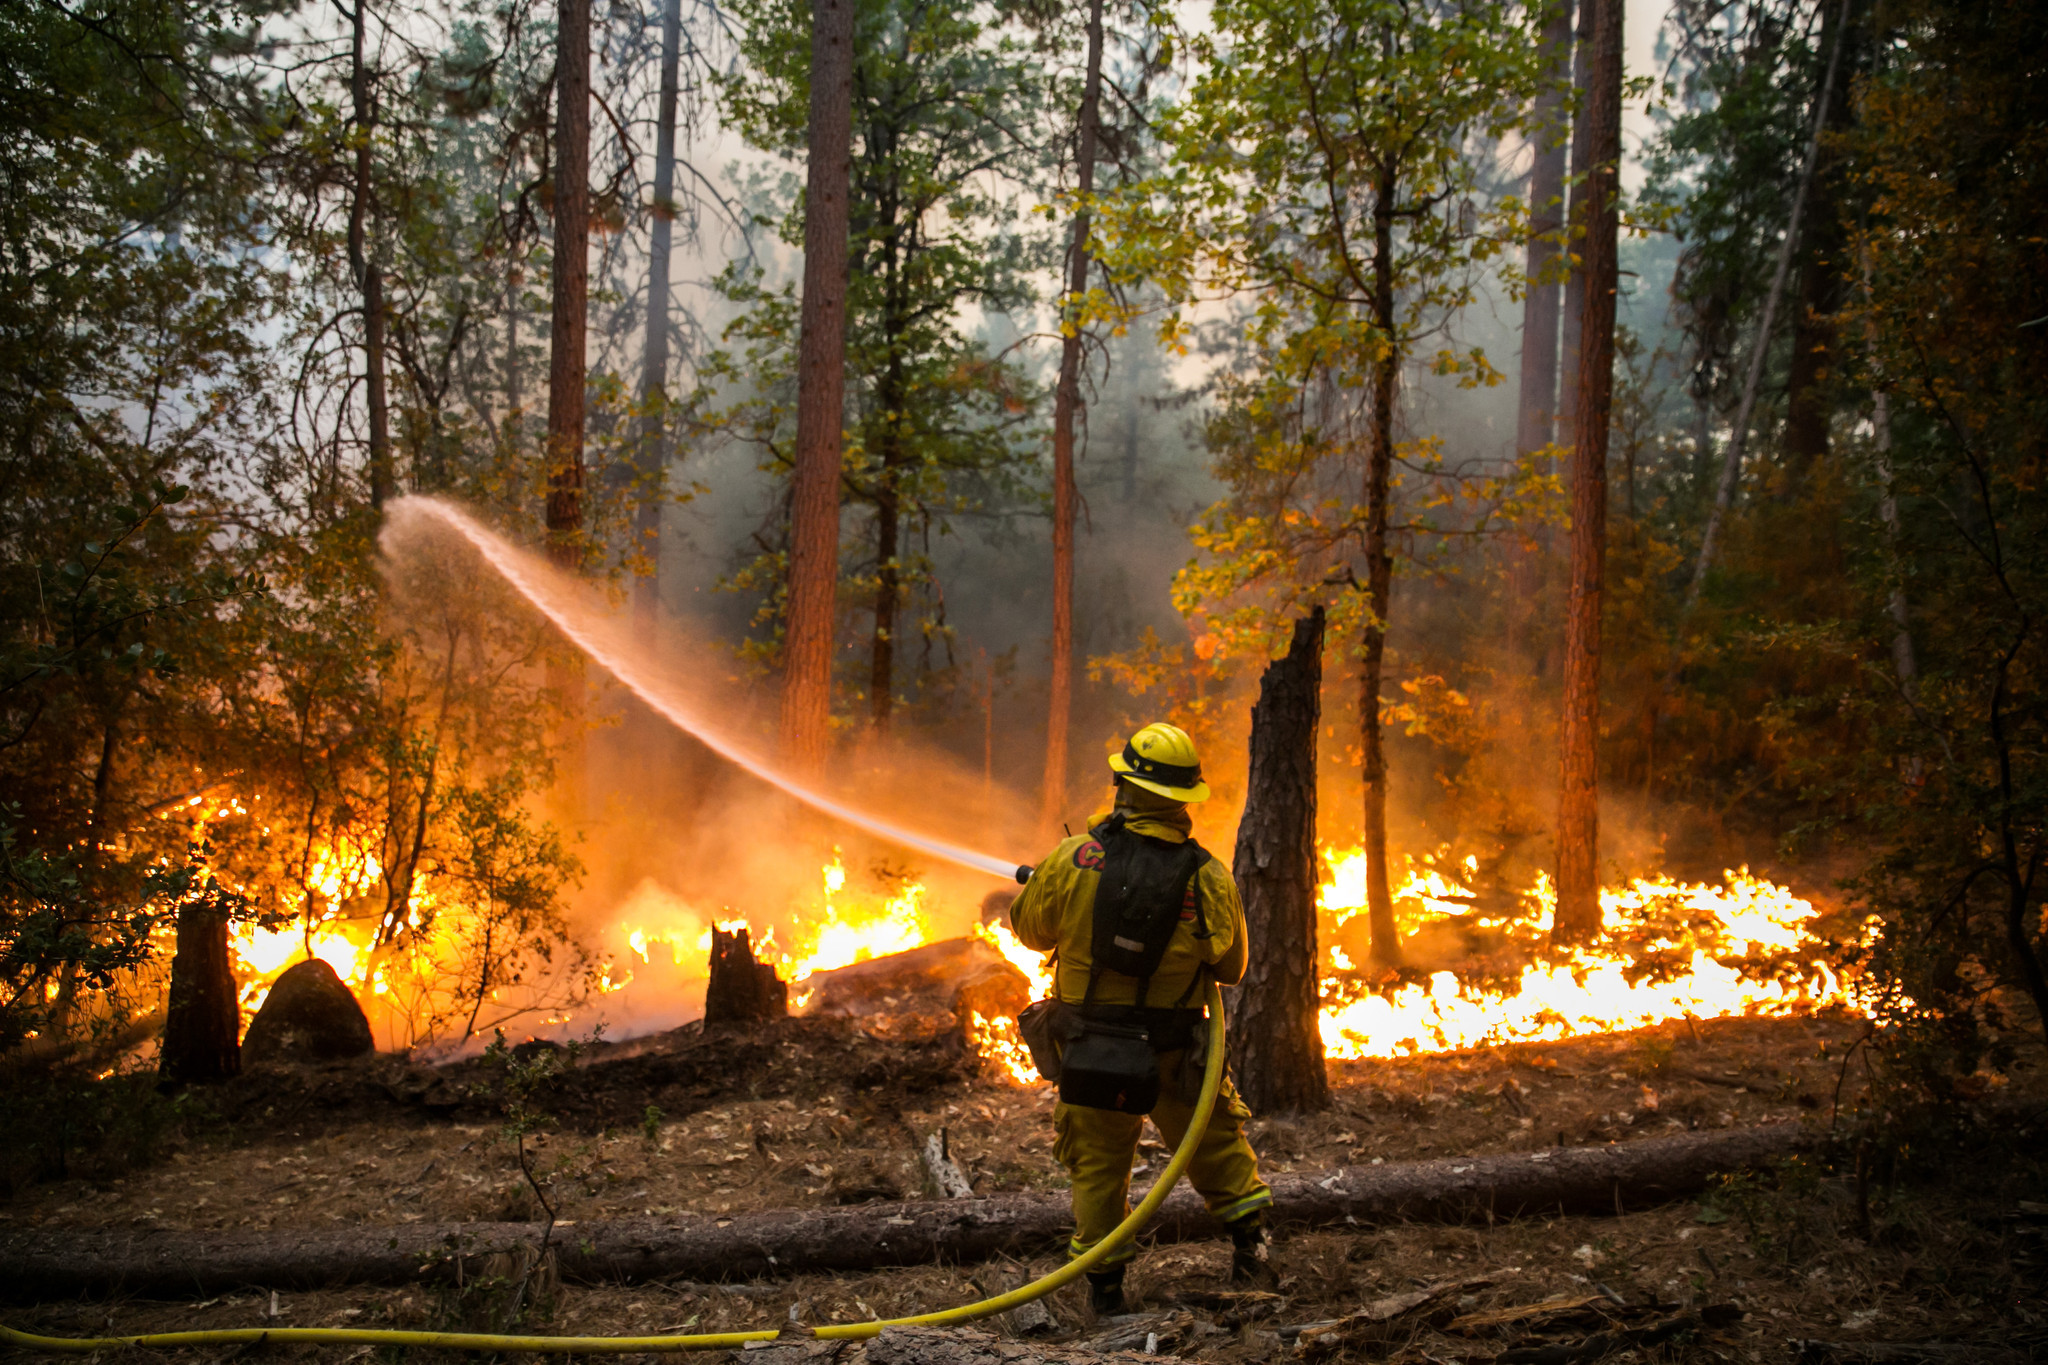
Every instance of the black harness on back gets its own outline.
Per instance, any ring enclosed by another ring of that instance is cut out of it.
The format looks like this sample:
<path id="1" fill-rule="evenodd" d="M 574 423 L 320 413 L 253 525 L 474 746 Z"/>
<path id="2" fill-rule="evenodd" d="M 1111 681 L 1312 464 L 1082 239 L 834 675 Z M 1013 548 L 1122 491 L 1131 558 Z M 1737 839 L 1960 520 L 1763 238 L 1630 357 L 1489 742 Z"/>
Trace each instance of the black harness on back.
<path id="1" fill-rule="evenodd" d="M 1192 908 L 1197 940 L 1209 938 L 1204 904 L 1193 881 L 1210 856 L 1193 838 L 1178 844 L 1130 832 L 1120 812 L 1089 831 L 1104 850 L 1093 912 L 1090 976 L 1082 1005 L 1073 1008 L 1054 1000 L 1036 1002 L 1018 1021 L 1042 1073 L 1059 1083 L 1061 1099 L 1070 1104 L 1143 1115 L 1156 1105 L 1161 1084 L 1156 1054 L 1190 1047 L 1204 1018 L 1202 1009 L 1189 1007 L 1202 978 L 1198 970 L 1181 999 L 1172 1007 L 1148 1007 L 1149 987 L 1185 911 Z M 1138 979 L 1136 1005 L 1097 1005 L 1094 998 L 1100 973 L 1106 971 Z"/>

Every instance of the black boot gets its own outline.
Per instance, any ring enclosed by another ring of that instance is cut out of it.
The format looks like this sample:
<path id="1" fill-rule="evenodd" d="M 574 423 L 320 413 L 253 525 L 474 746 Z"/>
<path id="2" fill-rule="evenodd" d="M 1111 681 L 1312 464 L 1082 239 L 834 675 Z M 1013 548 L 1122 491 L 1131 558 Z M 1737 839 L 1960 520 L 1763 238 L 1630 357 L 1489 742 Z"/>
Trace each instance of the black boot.
<path id="1" fill-rule="evenodd" d="M 1270 1261 L 1270 1243 L 1259 1211 L 1225 1225 L 1233 1245 L 1231 1281 L 1254 1289 L 1272 1291 L 1278 1287 L 1278 1276 Z"/>
<path id="2" fill-rule="evenodd" d="M 1126 1266 L 1119 1265 L 1112 1270 L 1086 1273 L 1090 1291 L 1089 1297 L 1091 1310 L 1099 1317 L 1122 1314 L 1126 1309 L 1123 1287 Z"/>

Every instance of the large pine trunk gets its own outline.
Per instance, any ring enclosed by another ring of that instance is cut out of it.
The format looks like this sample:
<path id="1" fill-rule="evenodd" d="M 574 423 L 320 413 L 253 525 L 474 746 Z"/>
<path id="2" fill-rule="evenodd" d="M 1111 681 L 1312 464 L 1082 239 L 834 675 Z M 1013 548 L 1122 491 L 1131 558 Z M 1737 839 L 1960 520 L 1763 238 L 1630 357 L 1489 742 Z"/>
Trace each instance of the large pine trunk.
<path id="1" fill-rule="evenodd" d="M 652 215 L 650 229 L 647 312 L 640 394 L 645 410 L 641 425 L 636 473 L 638 482 L 634 526 L 638 548 L 649 560 L 649 571 L 634 581 L 633 604 L 636 629 L 644 638 L 652 632 L 660 603 L 660 570 L 668 368 L 670 347 L 670 285 L 674 203 L 675 149 L 679 84 L 680 0 L 664 0 Z"/>
<path id="2" fill-rule="evenodd" d="M 553 216 L 552 303 L 549 373 L 546 526 L 552 559 L 571 570 L 580 564 L 582 548 L 589 220 L 590 0 L 558 0 L 557 103 Z"/>
<path id="3" fill-rule="evenodd" d="M 179 913 L 159 1068 L 163 1080 L 179 1083 L 208 1083 L 232 1077 L 240 1072 L 238 992 L 230 961 L 227 917 L 202 901 L 184 907 Z"/>
<path id="4" fill-rule="evenodd" d="M 1589 0 L 1596 12 L 1589 98 L 1583 115 L 1590 129 L 1592 165 L 1583 186 L 1585 235 L 1580 256 L 1586 283 L 1570 477 L 1571 513 L 1571 578 L 1567 612 L 1557 849 L 1557 899 L 1552 941 L 1578 943 L 1598 934 L 1601 924 L 1598 875 L 1597 766 L 1600 661 L 1606 527 L 1606 465 L 1610 421 L 1617 272 L 1618 192 L 1623 0 Z"/>
<path id="5" fill-rule="evenodd" d="M 1074 472 L 1075 428 L 1081 406 L 1080 381 L 1082 342 L 1076 313 L 1088 287 L 1090 217 L 1085 207 L 1075 215 L 1069 249 L 1067 292 L 1062 318 L 1063 342 L 1055 396 L 1053 440 L 1053 612 L 1046 762 L 1042 792 L 1041 824 L 1047 832 L 1059 826 L 1067 792 L 1069 729 L 1072 704 L 1074 538 L 1078 493 Z M 1090 0 L 1086 65 L 1078 123 L 1076 156 L 1077 192 L 1084 199 L 1093 192 L 1103 44 L 1102 0 Z"/>
<path id="6" fill-rule="evenodd" d="M 1320 713 L 1324 611 L 1320 606 L 1295 624 L 1289 654 L 1268 664 L 1252 714 L 1246 803 L 1239 826 L 1232 867 L 1244 901 L 1249 961 L 1232 1010 L 1227 1054 L 1240 1093 L 1257 1113 L 1304 1112 L 1325 1109 L 1330 1101 L 1318 1020 L 1315 836 L 1316 822 L 1316 742 Z"/>
<path id="7" fill-rule="evenodd" d="M 812 37 L 803 287 L 800 318 L 798 415 L 790 511 L 790 545 L 780 738 L 786 757 L 801 771 L 815 772 L 823 765 L 828 741 L 839 541 L 839 498 L 844 390 L 844 344 L 847 283 L 854 14 L 854 0 L 814 0 Z"/>

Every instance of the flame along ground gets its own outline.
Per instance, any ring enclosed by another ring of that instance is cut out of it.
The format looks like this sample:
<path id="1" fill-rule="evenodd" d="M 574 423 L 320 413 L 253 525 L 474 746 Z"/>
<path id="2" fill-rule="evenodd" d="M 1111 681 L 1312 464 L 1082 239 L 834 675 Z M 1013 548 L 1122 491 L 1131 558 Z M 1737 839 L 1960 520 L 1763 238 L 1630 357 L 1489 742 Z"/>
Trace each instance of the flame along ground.
<path id="1" fill-rule="evenodd" d="M 1510 961 L 1504 972 L 1433 971 L 1425 982 L 1401 979 L 1378 984 L 1336 944 L 1348 922 L 1365 911 L 1365 858 L 1361 849 L 1329 853 L 1317 907 L 1326 963 L 1319 1023 L 1327 1057 L 1334 1059 L 1383 1058 L 1629 1030 L 1678 1019 L 1802 1014 L 1826 1007 L 1857 1008 L 1857 990 L 1827 960 L 1828 945 L 1815 936 L 1816 907 L 1787 888 L 1738 870 L 1717 886 L 1646 877 L 1601 893 L 1608 937 L 1600 944 L 1553 954 L 1543 946 L 1555 909 L 1554 889 L 1543 877 L 1509 911 L 1487 916 L 1471 909 L 1471 892 L 1455 876 L 1427 863 L 1413 867 L 1393 895 L 1404 941 L 1438 925 L 1490 936 Z M 1039 1079 L 1012 1020 L 976 1016 L 968 1030 L 981 1052 L 1022 1084 Z M 1032 980 L 1034 998 L 1050 991 L 1051 972 L 1003 925 L 977 931 Z"/>
<path id="2" fill-rule="evenodd" d="M 1348 921 L 1364 913 L 1364 855 L 1349 849 L 1329 854 L 1318 906 L 1326 968 L 1320 1024 L 1327 1055 L 1337 1059 L 1389 1057 L 1626 1030 L 1688 1017 L 1779 1016 L 1858 1004 L 1855 983 L 1837 972 L 1814 928 L 1818 910 L 1784 886 L 1735 870 L 1718 886 L 1647 877 L 1602 892 L 1608 935 L 1599 944 L 1555 954 L 1544 947 L 1555 899 L 1543 878 L 1513 905 L 1489 914 L 1474 910 L 1458 866 L 1414 865 L 1394 894 L 1404 941 L 1417 942 L 1433 929 L 1483 937 L 1497 950 L 1491 965 L 1479 957 L 1421 979 L 1378 980 L 1345 954 Z M 244 1009 L 253 1012 L 275 974 L 307 955 L 323 958 L 364 997 L 374 1016 L 400 1014 L 449 982 L 448 964 L 462 908 L 422 906 L 423 931 L 372 954 L 357 923 L 323 918 L 281 930 L 238 929 L 233 945 L 246 981 Z M 812 974 L 919 946 L 933 937 L 928 888 L 908 879 L 878 891 L 853 891 L 837 850 L 820 871 L 816 893 L 777 924 L 752 924 L 755 952 L 792 985 L 792 1006 L 801 1010 Z M 647 975 L 643 989 L 663 993 L 704 977 L 713 920 L 670 902 L 669 913 L 635 915 L 630 904 L 601 935 L 614 952 L 597 979 L 600 997 L 621 996 Z M 322 904 L 340 907 L 378 880 L 374 858 L 326 849 L 315 859 L 306 880 Z M 967 1019 L 967 1034 L 983 1055 L 1021 1084 L 1037 1080 L 1012 1019 Z M 974 931 L 1026 975 L 1035 998 L 1052 987 L 1048 962 L 998 923 Z M 728 915 L 714 921 L 729 930 L 749 923 Z M 387 1017 L 379 1038 L 399 1032 Z"/>

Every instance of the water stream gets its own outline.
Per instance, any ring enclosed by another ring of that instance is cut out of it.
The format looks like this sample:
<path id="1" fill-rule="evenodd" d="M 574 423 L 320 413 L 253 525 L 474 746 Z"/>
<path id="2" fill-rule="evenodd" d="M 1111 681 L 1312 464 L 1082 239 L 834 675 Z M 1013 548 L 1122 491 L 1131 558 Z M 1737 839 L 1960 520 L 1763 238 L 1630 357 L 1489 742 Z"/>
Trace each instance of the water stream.
<path id="1" fill-rule="evenodd" d="M 785 773 L 772 761 L 700 715 L 635 651 L 605 638 L 616 630 L 609 614 L 575 600 L 575 590 L 557 582 L 559 572 L 504 539 L 449 502 L 428 496 L 407 496 L 390 505 L 390 525 L 414 517 L 429 519 L 458 534 L 516 591 L 585 654 L 662 717 L 716 753 L 819 812 L 890 841 L 1006 880 L 1014 877 L 1019 864 L 961 846 L 878 817 L 826 795 Z"/>

